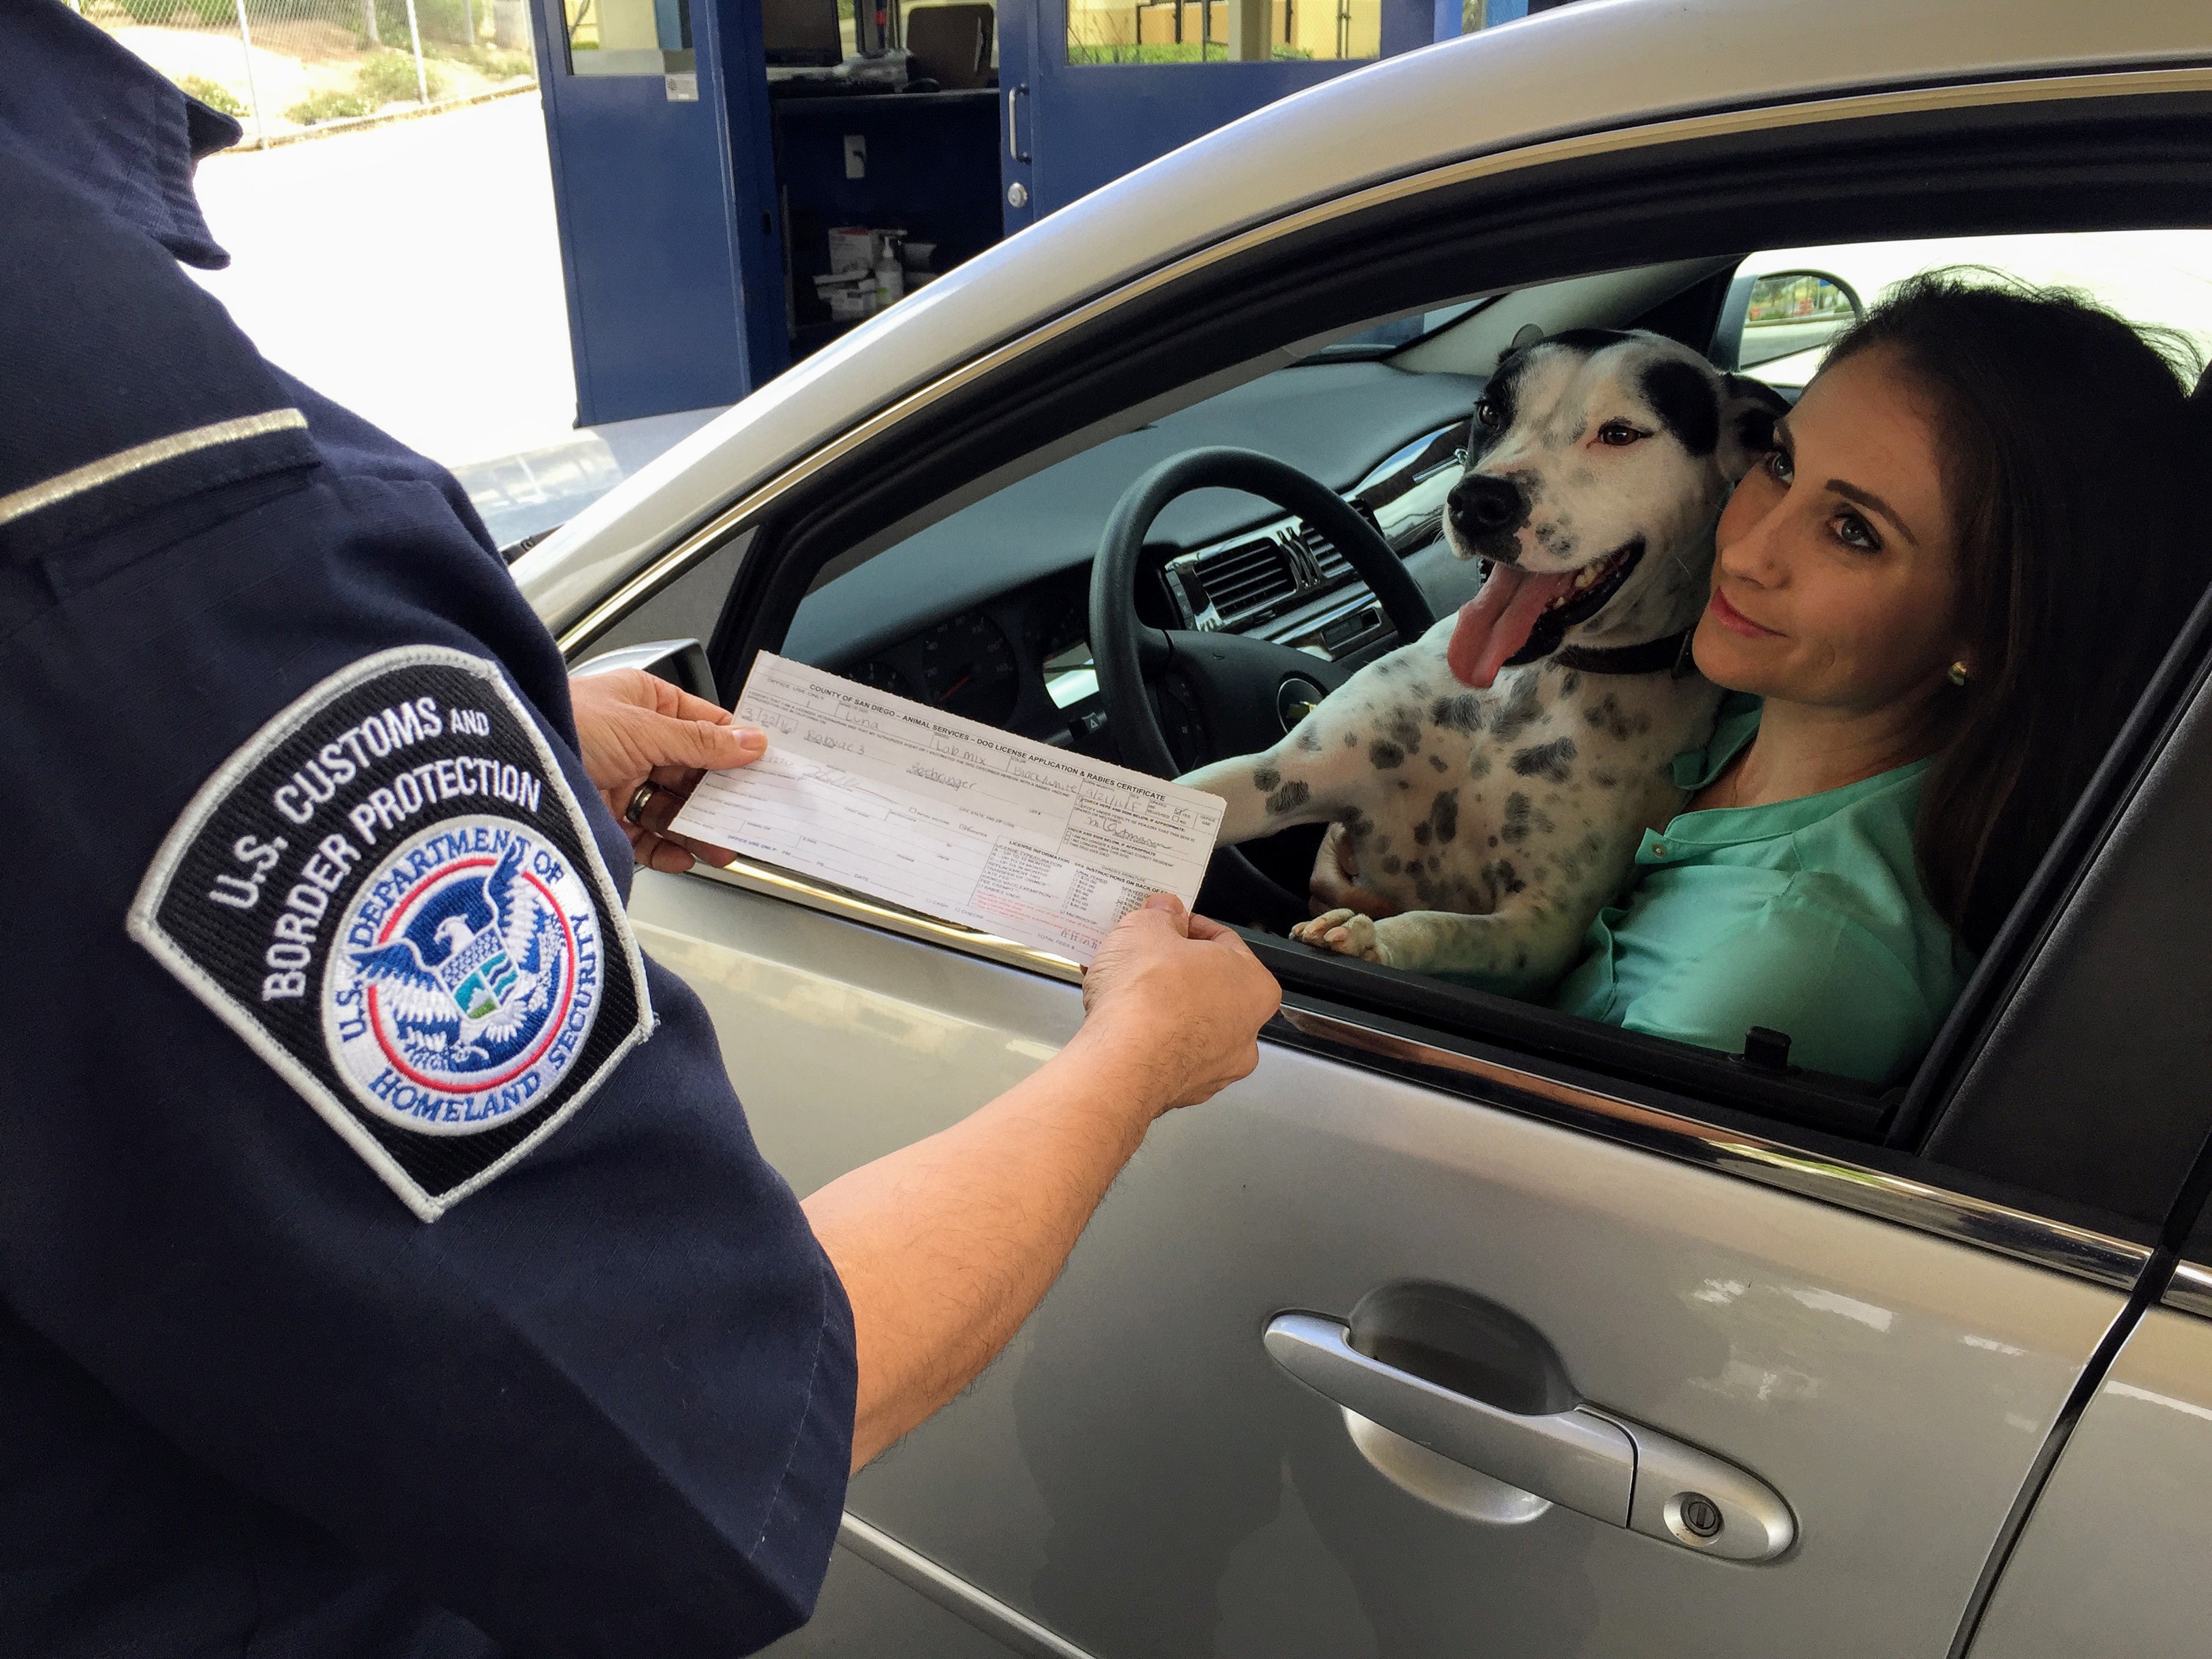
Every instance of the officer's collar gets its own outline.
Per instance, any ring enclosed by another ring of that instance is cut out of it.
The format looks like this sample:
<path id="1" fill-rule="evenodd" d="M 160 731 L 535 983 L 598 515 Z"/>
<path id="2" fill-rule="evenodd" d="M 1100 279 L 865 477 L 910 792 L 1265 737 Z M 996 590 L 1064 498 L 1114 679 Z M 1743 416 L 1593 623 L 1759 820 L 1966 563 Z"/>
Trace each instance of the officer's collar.
<path id="1" fill-rule="evenodd" d="M 67 179 L 121 218 L 140 228 L 185 264 L 214 270 L 228 264 L 228 256 L 212 238 L 193 191 L 192 173 L 197 159 L 235 143 L 243 134 L 239 123 L 194 100 L 98 27 L 54 0 L 0 0 L 0 143 Z"/>

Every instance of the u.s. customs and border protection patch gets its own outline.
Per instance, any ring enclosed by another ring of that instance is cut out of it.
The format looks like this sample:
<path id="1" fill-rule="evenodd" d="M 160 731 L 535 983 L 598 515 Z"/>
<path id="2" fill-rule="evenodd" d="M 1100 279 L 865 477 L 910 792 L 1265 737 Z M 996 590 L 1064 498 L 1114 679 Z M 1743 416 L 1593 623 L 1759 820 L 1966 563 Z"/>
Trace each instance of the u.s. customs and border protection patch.
<path id="1" fill-rule="evenodd" d="M 130 911 L 128 931 L 279 1072 L 423 1220 L 430 1220 L 517 1160 L 579 1107 L 653 1024 L 641 955 L 581 809 L 538 728 L 492 663 L 447 647 L 414 647 L 380 653 L 323 681 L 266 725 L 202 787 L 163 843 Z"/>

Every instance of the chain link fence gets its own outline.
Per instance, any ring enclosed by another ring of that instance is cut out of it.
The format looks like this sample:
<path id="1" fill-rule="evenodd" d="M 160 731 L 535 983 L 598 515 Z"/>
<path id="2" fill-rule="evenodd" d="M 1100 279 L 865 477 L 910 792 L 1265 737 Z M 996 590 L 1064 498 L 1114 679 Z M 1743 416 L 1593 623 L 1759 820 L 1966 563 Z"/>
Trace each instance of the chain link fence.
<path id="1" fill-rule="evenodd" d="M 266 144 L 334 124 L 458 104 L 536 84 L 527 0 L 70 0 L 80 12 L 197 97 L 241 121 L 250 143 Z"/>

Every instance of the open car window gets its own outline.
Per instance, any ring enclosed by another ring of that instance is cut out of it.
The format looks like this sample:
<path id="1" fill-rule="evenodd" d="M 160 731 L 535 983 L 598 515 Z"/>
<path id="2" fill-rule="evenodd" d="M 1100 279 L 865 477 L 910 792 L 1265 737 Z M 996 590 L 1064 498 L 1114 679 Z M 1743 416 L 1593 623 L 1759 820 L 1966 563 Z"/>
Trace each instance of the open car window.
<path id="1" fill-rule="evenodd" d="M 1127 759 L 1108 716 L 1090 639 L 1091 565 L 1113 504 L 1147 466 L 1189 449 L 1226 444 L 1276 455 L 1323 482 L 1377 527 L 1442 617 L 1475 592 L 1482 568 L 1453 556 L 1439 532 L 1444 498 L 1462 470 L 1469 415 L 1501 356 L 1531 340 L 1577 328 L 1650 329 L 1717 361 L 1747 280 L 1802 270 L 1831 271 L 1865 305 L 1917 271 L 1965 264 L 1989 266 L 2037 283 L 2068 280 L 2126 315 L 2212 343 L 2211 234 L 2149 231 L 1890 241 L 1722 253 L 1473 296 L 1441 295 L 1424 310 L 1393 312 L 1419 322 L 1416 337 L 1397 343 L 1356 318 L 1239 373 L 1215 370 L 1182 397 L 1150 387 L 1143 419 L 1084 410 L 1097 441 L 1031 452 L 1002 445 L 976 468 L 847 550 L 821 559 L 779 647 L 787 655 L 959 714 L 1118 762 Z M 1770 1051 L 1724 1051 L 1638 1034 L 1432 975 L 1416 974 L 1310 950 L 1217 901 L 1215 913 L 1239 923 L 1290 990 L 1293 1027 L 1304 1002 L 1355 1011 L 1377 1030 L 1539 1059 L 1596 1087 L 1619 1079 L 1756 1121 L 1869 1144 L 1895 1135 L 1914 1075 L 1872 1083 L 1807 1071 Z M 1248 495 L 1216 489 L 1186 495 L 1154 523 L 1131 605 L 1148 626 L 1259 640 L 1346 668 L 1375 660 L 1401 643 L 1374 593 L 1304 516 Z M 1211 758 L 1204 713 L 1166 687 L 1155 701 L 1179 771 Z M 1309 827 L 1245 848 L 1283 886 L 1298 885 L 1311 866 L 1320 832 Z M 1820 349 L 1767 359 L 1758 375 L 1789 393 L 1818 365 Z"/>

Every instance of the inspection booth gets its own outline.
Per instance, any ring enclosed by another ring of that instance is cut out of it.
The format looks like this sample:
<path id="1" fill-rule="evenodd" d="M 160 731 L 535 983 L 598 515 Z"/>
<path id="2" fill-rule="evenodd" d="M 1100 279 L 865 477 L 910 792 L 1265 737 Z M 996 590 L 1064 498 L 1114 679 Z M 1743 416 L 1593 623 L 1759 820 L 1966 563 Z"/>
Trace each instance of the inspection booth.
<path id="1" fill-rule="evenodd" d="M 565 271 L 580 425 L 728 404 L 872 313 L 1046 213 L 1241 114 L 1374 58 L 1524 14 L 1527 0 L 534 0 L 534 22 Z"/>

